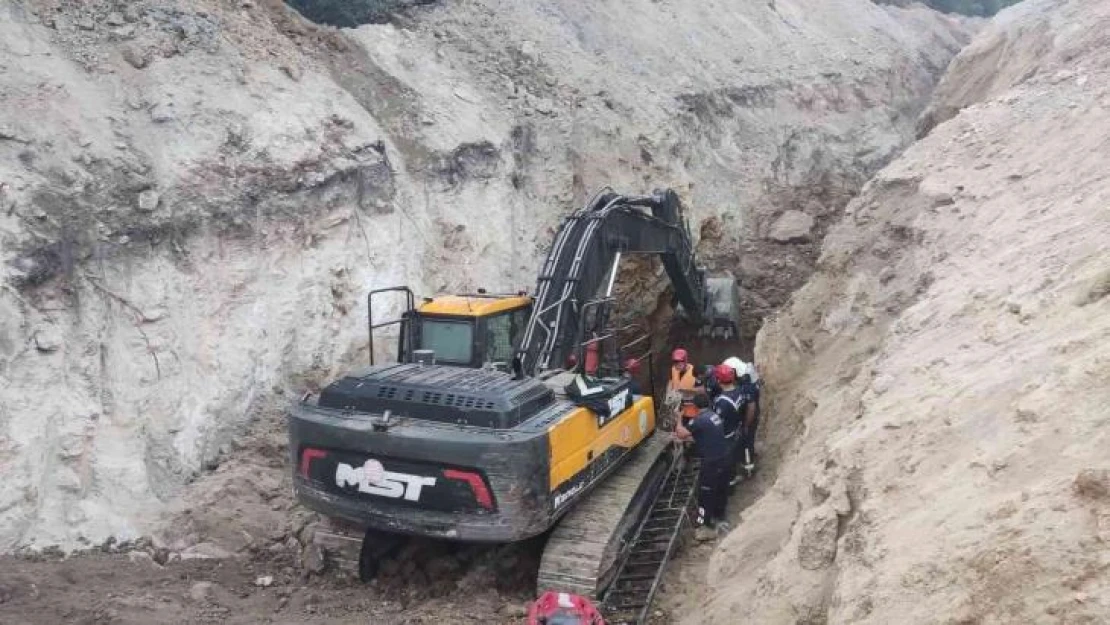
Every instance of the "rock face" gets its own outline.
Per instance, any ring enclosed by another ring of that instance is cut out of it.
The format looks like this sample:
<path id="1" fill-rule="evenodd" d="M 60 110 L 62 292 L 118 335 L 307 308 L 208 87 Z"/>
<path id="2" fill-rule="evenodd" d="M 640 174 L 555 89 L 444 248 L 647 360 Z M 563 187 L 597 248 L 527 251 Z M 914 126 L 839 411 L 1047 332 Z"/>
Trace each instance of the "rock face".
<path id="1" fill-rule="evenodd" d="M 1104 157 L 1110 147 L 1110 1 L 1029 1 L 1007 11 L 956 59 L 931 110 L 955 112 L 868 183 L 824 241 L 817 271 L 786 308 L 759 333 L 755 356 L 767 385 L 765 454 L 780 459 L 776 482 L 726 540 L 710 565 L 709 586 L 722 589 L 691 623 L 885 623 L 1106 622 L 1110 616 L 1108 469 L 1110 464 L 1110 290 L 1110 186 Z M 828 505 L 842 487 L 848 499 L 835 526 Z M 955 86 L 980 85 L 974 98 Z"/>
<path id="2" fill-rule="evenodd" d="M 634 193 L 670 185 L 685 195 L 706 261 L 744 276 L 744 298 L 753 315 L 773 308 L 809 274 L 819 238 L 860 184 L 901 149 L 942 70 L 966 39 L 962 25 L 925 9 L 880 7 L 863 0 L 779 0 L 773 3 L 586 3 L 575 0 L 480 1 L 411 8 L 403 27 L 387 23 L 343 31 L 317 27 L 277 2 L 57 2 L 29 0 L 0 7 L 0 377 L 0 551 L 26 545 L 77 545 L 147 532 L 158 513 L 200 469 L 213 466 L 264 398 L 295 393 L 367 358 L 363 307 L 368 289 L 407 283 L 420 292 L 531 288 L 538 262 L 561 217 L 603 184 Z M 785 247 L 762 236 L 785 210 L 800 210 L 814 219 L 812 241 Z"/>

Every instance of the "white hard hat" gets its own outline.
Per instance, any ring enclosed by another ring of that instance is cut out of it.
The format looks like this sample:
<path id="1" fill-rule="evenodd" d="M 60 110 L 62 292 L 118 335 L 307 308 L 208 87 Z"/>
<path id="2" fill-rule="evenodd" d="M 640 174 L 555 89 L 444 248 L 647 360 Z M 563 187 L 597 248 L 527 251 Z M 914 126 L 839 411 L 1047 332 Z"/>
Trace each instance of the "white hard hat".
<path id="1" fill-rule="evenodd" d="M 725 360 L 722 364 L 726 366 L 730 367 L 736 371 L 738 377 L 743 375 L 745 367 L 745 363 L 740 359 L 736 357 L 730 357 Z"/>
<path id="2" fill-rule="evenodd" d="M 754 363 L 747 363 L 736 357 L 731 357 L 726 359 L 723 364 L 734 369 L 738 378 L 739 378 L 747 374 L 753 383 L 759 380 L 758 374 L 754 366 Z"/>

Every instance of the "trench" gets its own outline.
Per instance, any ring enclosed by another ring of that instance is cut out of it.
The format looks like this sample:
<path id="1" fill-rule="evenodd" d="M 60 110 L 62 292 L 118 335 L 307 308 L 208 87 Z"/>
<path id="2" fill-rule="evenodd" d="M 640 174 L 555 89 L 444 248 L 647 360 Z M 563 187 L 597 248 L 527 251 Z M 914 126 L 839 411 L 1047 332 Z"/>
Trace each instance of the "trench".
<path id="1" fill-rule="evenodd" d="M 243 547 L 234 558 L 184 561 L 170 567 L 176 543 L 109 545 L 87 560 L 51 558 L 13 562 L 7 577 L 0 576 L 0 603 L 42 609 L 33 599 L 41 592 L 58 599 L 48 612 L 26 612 L 56 622 L 89 621 L 166 622 L 156 614 L 144 613 L 132 620 L 115 618 L 100 606 L 114 603 L 92 595 L 98 587 L 91 585 L 84 595 L 73 593 L 74 578 L 109 578 L 113 589 L 144 593 L 168 609 L 182 606 L 181 597 L 192 593 L 198 580 L 211 580 L 225 596 L 219 601 L 245 615 L 246 619 L 208 605 L 204 617 L 216 622 L 259 622 L 258 615 L 295 607 L 307 622 L 458 622 L 462 621 L 519 622 L 520 609 L 534 597 L 534 582 L 546 535 L 517 544 L 493 546 L 465 545 L 433 540 L 413 540 L 383 565 L 382 575 L 366 586 L 332 574 L 314 575 L 304 572 L 300 545 L 306 514 L 290 497 L 284 416 L 279 406 L 260 405 L 250 417 L 249 431 L 230 445 L 231 451 L 194 482 L 183 506 L 174 511 L 173 526 L 193 539 Z M 665 288 L 660 287 L 657 273 L 649 263 L 633 268 L 627 288 L 641 295 L 627 313 L 650 330 L 657 405 L 661 405 L 671 349 L 684 346 L 695 364 L 713 364 L 733 355 L 752 361 L 755 331 L 762 314 L 749 315 L 744 337 L 730 343 L 705 338 L 674 320 Z M 681 610 L 691 608 L 690 583 L 701 585 L 706 562 L 717 542 L 687 543 L 670 566 L 656 601 L 659 623 L 672 622 Z M 775 478 L 781 449 L 760 449 L 763 463 L 754 479 L 742 484 L 730 499 L 729 511 L 735 530 L 743 531 L 738 519 Z M 362 24 L 391 19 L 394 11 L 427 3 L 425 1 L 361 2 L 381 14 L 342 17 Z M 118 562 L 140 560 L 149 552 L 160 568 L 121 570 Z M 789 207 L 804 203 L 805 197 L 785 188 L 776 199 Z M 735 256 L 730 256 L 711 268 L 743 275 Z M 782 285 L 784 298 L 805 280 L 804 270 Z M 801 251 L 815 257 L 824 229 L 820 223 L 813 243 Z M 775 416 L 765 411 L 760 446 Z M 844 204 L 833 200 L 827 208 L 830 222 Z M 269 576 L 282 594 L 256 582 Z M 853 193 L 864 180 L 852 177 L 845 183 Z M 759 313 L 769 312 L 783 301 L 777 299 Z M 768 259 L 789 249 L 778 245 Z M 846 203 L 850 194 L 834 196 Z"/>

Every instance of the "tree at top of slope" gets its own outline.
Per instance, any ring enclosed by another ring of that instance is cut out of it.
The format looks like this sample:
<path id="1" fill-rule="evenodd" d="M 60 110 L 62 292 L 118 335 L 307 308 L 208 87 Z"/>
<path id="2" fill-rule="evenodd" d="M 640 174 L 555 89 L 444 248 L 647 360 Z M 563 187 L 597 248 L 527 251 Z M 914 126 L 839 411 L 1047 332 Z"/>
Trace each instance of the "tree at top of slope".
<path id="1" fill-rule="evenodd" d="M 1002 9 L 1017 3 L 1022 0 L 917 0 L 937 10 L 949 13 L 957 13 L 974 16 L 992 16 Z M 891 4 L 902 6 L 913 4 L 914 0 L 874 0 L 881 4 Z"/>

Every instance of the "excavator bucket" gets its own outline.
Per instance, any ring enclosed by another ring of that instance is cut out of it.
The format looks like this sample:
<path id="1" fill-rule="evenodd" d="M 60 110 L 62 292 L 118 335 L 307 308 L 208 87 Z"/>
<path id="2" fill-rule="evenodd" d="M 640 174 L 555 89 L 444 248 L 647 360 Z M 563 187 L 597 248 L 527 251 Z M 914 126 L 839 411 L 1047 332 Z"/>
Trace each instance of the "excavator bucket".
<path id="1" fill-rule="evenodd" d="M 708 308 L 705 323 L 701 331 L 701 335 L 726 340 L 731 340 L 739 337 L 739 289 L 736 279 L 729 275 L 706 278 Z"/>

